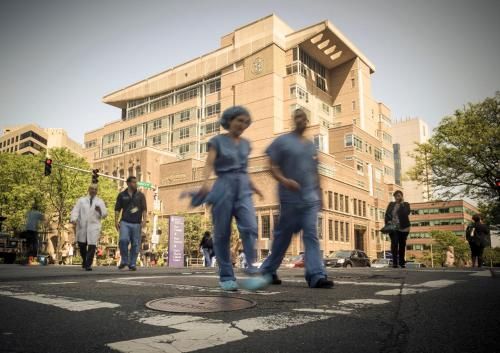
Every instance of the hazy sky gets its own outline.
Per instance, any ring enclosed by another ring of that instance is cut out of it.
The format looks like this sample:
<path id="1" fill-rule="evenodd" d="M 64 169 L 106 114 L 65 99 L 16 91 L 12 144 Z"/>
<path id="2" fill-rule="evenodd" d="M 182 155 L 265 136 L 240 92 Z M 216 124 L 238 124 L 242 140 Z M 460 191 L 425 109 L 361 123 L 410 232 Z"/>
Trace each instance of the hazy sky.
<path id="1" fill-rule="evenodd" d="M 103 95 L 218 48 L 220 37 L 245 24 L 274 12 L 296 30 L 329 18 L 377 67 L 372 77 L 374 96 L 391 108 L 393 118 L 420 116 L 434 127 L 443 116 L 451 113 L 468 101 L 480 101 L 500 89 L 500 1 L 463 0 L 423 1 L 406 0 L 380 1 L 290 1 L 208 1 L 100 0 L 90 1 L 50 0 L 46 1 L 0 0 L 0 126 L 34 122 L 44 127 L 63 127 L 75 140 L 83 142 L 83 133 L 120 117 L 120 111 L 101 102 Z"/>

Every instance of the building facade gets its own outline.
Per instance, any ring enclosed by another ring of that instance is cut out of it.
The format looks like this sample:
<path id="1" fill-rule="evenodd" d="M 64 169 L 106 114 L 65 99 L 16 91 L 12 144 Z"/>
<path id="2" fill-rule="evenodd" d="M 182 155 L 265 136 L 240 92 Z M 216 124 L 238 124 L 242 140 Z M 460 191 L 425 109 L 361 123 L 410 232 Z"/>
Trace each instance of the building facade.
<path id="1" fill-rule="evenodd" d="M 56 128 L 42 128 L 34 124 L 28 124 L 14 127 L 3 128 L 0 138 L 0 152 L 23 154 L 37 154 L 48 149 L 58 147 L 65 147 L 79 155 L 83 155 L 83 148 L 80 144 L 68 137 L 67 133 L 64 129 Z"/>
<path id="2" fill-rule="evenodd" d="M 465 231 L 467 227 L 472 221 L 472 216 L 480 211 L 476 207 L 463 200 L 452 200 L 450 201 L 434 201 L 419 203 L 412 203 L 411 206 L 412 211 L 410 216 L 411 228 L 407 243 L 407 254 L 409 258 L 412 257 L 419 258 L 423 256 L 425 251 L 430 251 L 432 241 L 431 232 L 437 230 L 453 232 L 456 236 L 465 238 Z"/>
<path id="3" fill-rule="evenodd" d="M 425 202 L 432 199 L 432 191 L 431 187 L 428 183 L 420 184 L 419 182 L 411 180 L 407 174 L 409 170 L 415 166 L 415 159 L 411 156 L 418 143 L 425 143 L 430 137 L 430 133 L 429 128 L 426 122 L 419 118 L 412 118 L 396 121 L 392 126 L 394 149 L 396 165 L 396 184 L 401 185 L 405 191 L 405 200 L 409 202 Z"/>
<path id="4" fill-rule="evenodd" d="M 322 251 L 327 254 L 337 250 L 358 248 L 373 257 L 383 248 L 380 232 L 385 209 L 393 191 L 400 188 L 395 184 L 391 117 L 389 108 L 374 99 L 371 90 L 371 75 L 375 70 L 374 65 L 330 22 L 326 21 L 295 31 L 274 14 L 239 28 L 222 37 L 220 47 L 214 51 L 105 96 L 104 102 L 121 109 L 121 118 L 85 135 L 85 155 L 95 165 L 110 165 L 109 173 L 119 173 L 120 166 L 108 162 L 124 155 L 149 149 L 169 154 L 170 161 L 159 162 L 159 196 L 163 204 L 162 217 L 189 211 L 209 215 L 205 207 L 190 209 L 187 200 L 179 199 L 180 192 L 200 187 L 203 177 L 207 143 L 213 136 L 222 132 L 218 121 L 222 110 L 234 105 L 244 105 L 251 111 L 253 122 L 243 135 L 252 142 L 252 152 L 249 164 L 250 177 L 263 189 L 265 199 L 255 199 L 259 229 L 259 256 L 266 256 L 271 245 L 272 231 L 279 213 L 275 182 L 271 176 L 264 151 L 274 138 L 292 129 L 291 114 L 297 108 L 305 109 L 311 123 L 307 133 L 318 149 L 320 181 L 324 203 L 317 222 Z M 290 255 L 303 251 L 299 234 L 289 249 Z M 128 174 L 124 159 L 124 177 Z"/>

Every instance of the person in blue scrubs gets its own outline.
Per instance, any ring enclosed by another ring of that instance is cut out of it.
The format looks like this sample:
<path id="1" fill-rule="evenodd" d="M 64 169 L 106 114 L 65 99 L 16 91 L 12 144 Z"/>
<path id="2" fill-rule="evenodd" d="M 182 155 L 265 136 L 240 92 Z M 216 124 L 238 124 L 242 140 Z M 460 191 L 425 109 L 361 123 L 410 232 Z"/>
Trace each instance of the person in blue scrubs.
<path id="1" fill-rule="evenodd" d="M 293 234 L 302 230 L 305 249 L 305 278 L 310 288 L 333 288 L 333 281 L 327 279 L 321 254 L 317 231 L 318 212 L 321 204 L 319 182 L 317 153 L 314 144 L 304 136 L 308 121 L 306 113 L 300 109 L 294 111 L 293 119 L 295 126 L 294 132 L 285 134 L 275 139 L 265 152 L 270 158 L 270 164 L 272 175 L 279 183 L 280 214 L 278 223 L 275 227 L 271 253 L 261 266 L 261 272 L 274 284 L 282 284 L 276 273 L 290 244 Z"/>
<path id="2" fill-rule="evenodd" d="M 251 274 L 259 274 L 258 270 L 252 265 L 255 261 L 256 257 L 255 243 L 257 238 L 257 226 L 252 196 L 254 192 L 262 198 L 262 193 L 257 189 L 250 179 L 247 171 L 248 159 L 251 150 L 249 141 L 241 137 L 242 133 L 252 124 L 250 114 L 246 108 L 239 106 L 235 106 L 223 111 L 220 122 L 222 127 L 227 130 L 227 134 L 221 134 L 214 137 L 209 141 L 209 148 L 205 168 L 205 181 L 200 191 L 193 198 L 192 203 L 200 203 L 205 202 L 212 205 L 212 219 L 214 228 L 213 237 L 214 252 L 219 266 L 220 285 L 222 289 L 229 291 L 237 290 L 238 286 L 234 273 L 231 259 L 230 248 L 231 228 L 232 218 L 235 217 L 246 258 L 249 266 L 245 271 Z M 252 290 L 263 288 L 267 284 L 263 277 L 254 277 L 251 281 L 243 282 Z M 210 190 L 209 178 L 213 171 L 218 177 Z"/>

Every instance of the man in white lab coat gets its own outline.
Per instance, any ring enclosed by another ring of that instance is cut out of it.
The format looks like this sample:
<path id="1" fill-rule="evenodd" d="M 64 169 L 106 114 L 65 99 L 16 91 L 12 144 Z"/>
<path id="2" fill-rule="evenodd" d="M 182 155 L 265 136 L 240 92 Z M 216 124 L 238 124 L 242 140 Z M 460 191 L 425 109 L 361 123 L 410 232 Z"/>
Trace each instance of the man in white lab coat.
<path id="1" fill-rule="evenodd" d="M 101 231 L 101 220 L 106 217 L 108 213 L 104 201 L 97 196 L 98 189 L 97 184 L 90 184 L 88 191 L 88 195 L 79 199 L 76 204 L 71 213 L 70 221 L 74 224 L 76 228 L 75 232 L 82 259 L 82 268 L 88 271 L 91 271 L 97 243 L 99 239 Z"/>

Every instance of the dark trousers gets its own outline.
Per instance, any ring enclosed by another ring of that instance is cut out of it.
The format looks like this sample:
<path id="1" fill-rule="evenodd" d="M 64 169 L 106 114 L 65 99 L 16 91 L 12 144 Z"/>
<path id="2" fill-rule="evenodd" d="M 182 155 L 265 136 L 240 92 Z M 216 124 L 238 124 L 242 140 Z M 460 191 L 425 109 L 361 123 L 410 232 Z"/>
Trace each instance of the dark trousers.
<path id="1" fill-rule="evenodd" d="M 484 247 L 480 245 L 475 244 L 474 242 L 470 242 L 469 244 L 471 249 L 472 265 L 474 267 L 476 263 L 476 259 L 477 261 L 477 265 L 478 267 L 482 267 L 483 263 L 483 255 Z"/>
<path id="2" fill-rule="evenodd" d="M 81 256 L 82 258 L 82 268 L 90 268 L 92 265 L 95 254 L 96 249 L 96 245 L 89 245 L 86 243 L 78 242 L 79 247 Z"/>
<path id="3" fill-rule="evenodd" d="M 393 265 L 395 268 L 398 264 L 403 267 L 406 263 L 405 258 L 406 243 L 409 232 L 404 232 L 396 231 L 391 233 L 390 238 L 391 236 L 391 251 L 393 259 Z"/>
<path id="4" fill-rule="evenodd" d="M 27 255 L 29 256 L 36 257 L 38 253 L 38 232 L 28 230 L 23 233 L 23 237 L 26 239 Z"/>

